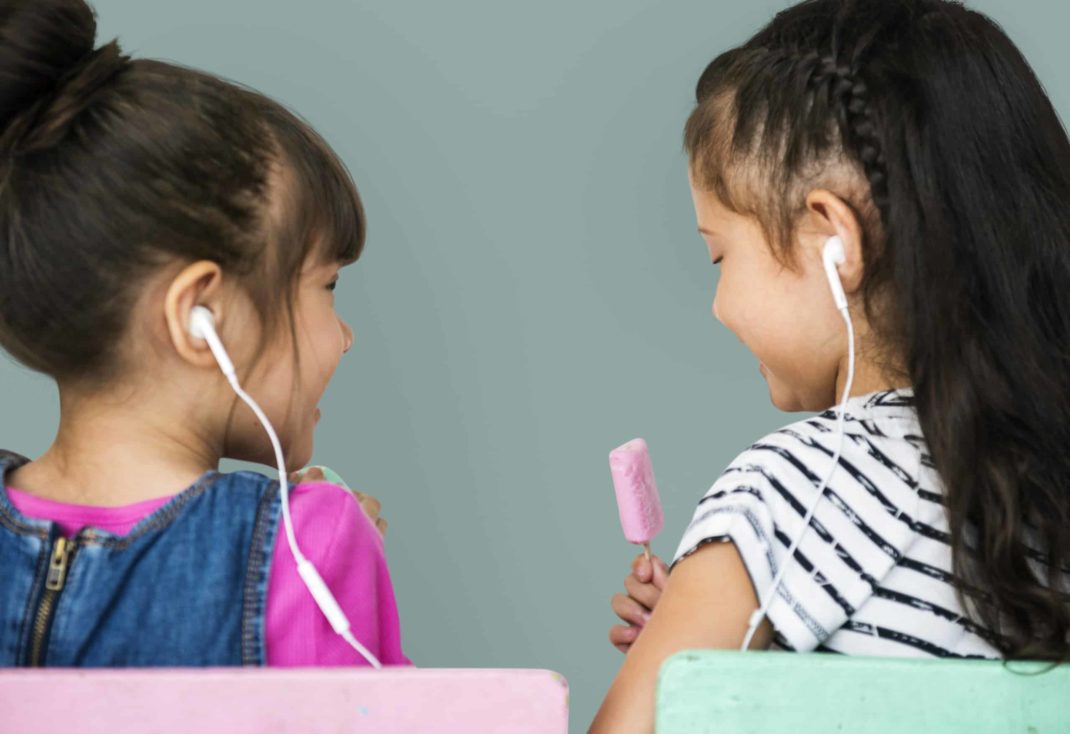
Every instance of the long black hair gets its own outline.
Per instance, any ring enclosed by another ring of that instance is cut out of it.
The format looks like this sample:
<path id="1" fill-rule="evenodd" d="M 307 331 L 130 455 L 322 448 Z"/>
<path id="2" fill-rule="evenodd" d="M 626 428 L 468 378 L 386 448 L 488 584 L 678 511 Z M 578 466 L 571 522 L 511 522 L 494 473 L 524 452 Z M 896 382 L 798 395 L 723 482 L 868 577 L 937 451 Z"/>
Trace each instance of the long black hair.
<path id="1" fill-rule="evenodd" d="M 1070 554 L 1070 142 L 1053 106 L 1021 53 L 992 19 L 946 0 L 809 0 L 781 12 L 749 41 L 718 56 L 703 72 L 697 88 L 697 105 L 686 125 L 685 142 L 697 180 L 734 210 L 756 216 L 779 257 L 791 264 L 792 233 L 808 189 L 829 187 L 853 207 L 864 228 L 862 302 L 893 370 L 896 358 L 912 384 L 918 417 L 934 465 L 944 486 L 956 585 L 964 606 L 1007 658 L 1070 659 L 1070 604 L 1066 577 Z"/>

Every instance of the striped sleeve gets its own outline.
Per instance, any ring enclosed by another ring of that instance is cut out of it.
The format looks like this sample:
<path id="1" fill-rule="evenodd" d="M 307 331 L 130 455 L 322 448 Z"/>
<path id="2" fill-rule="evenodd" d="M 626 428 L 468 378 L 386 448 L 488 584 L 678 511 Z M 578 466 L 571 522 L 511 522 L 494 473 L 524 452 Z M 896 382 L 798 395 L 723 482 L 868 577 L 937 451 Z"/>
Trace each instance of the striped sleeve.
<path id="1" fill-rule="evenodd" d="M 825 491 L 812 520 L 790 562 L 786 552 L 802 528 L 802 522 L 831 463 L 830 451 L 787 427 L 755 443 L 731 462 L 700 502 L 674 556 L 673 565 L 708 542 L 731 541 L 738 550 L 760 601 L 765 602 L 775 575 L 784 563 L 789 564 L 767 612 L 779 646 L 798 651 L 814 650 L 847 623 L 857 609 L 865 603 L 899 556 L 896 546 L 910 539 L 894 528 L 895 537 L 881 537 L 863 518 L 871 515 L 886 533 L 885 511 L 858 489 L 858 482 L 846 472 L 837 470 Z"/>

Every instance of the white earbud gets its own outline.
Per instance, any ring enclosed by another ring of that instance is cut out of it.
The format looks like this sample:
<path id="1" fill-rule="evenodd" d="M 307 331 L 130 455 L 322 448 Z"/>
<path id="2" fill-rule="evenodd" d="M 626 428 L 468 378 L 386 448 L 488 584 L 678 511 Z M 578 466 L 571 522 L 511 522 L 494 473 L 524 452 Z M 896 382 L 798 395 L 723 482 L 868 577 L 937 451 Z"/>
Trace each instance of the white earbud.
<path id="1" fill-rule="evenodd" d="M 210 309 L 201 305 L 196 305 L 191 310 L 189 322 L 189 332 L 193 337 L 204 339 L 206 334 L 210 331 L 214 331 L 214 316 Z"/>
<path id="2" fill-rule="evenodd" d="M 827 238 L 822 251 L 822 259 L 825 271 L 837 308 L 842 309 L 847 307 L 847 300 L 836 266 L 845 262 L 845 253 L 842 240 L 838 235 Z"/>
<path id="3" fill-rule="evenodd" d="M 845 253 L 842 239 L 837 235 L 828 238 L 823 246 L 822 257 L 825 272 L 836 306 L 846 323 L 848 339 L 848 372 L 839 409 L 838 424 L 838 444 L 825 477 L 811 501 L 803 520 L 801 528 L 784 555 L 784 560 L 769 587 L 759 599 L 760 607 L 752 614 L 741 648 L 745 652 L 749 647 L 752 639 L 778 593 L 785 574 L 794 559 L 795 553 L 807 530 L 828 484 L 838 465 L 844 442 L 845 430 L 844 422 L 846 406 L 853 381 L 855 356 L 853 324 L 850 317 L 847 300 L 836 266 L 845 262 Z"/>
<path id="4" fill-rule="evenodd" d="M 236 374 L 234 366 L 220 340 L 215 330 L 214 323 L 214 316 L 208 308 L 198 304 L 191 309 L 189 328 L 191 336 L 205 340 L 224 374 L 230 379 Z"/>
<path id="5" fill-rule="evenodd" d="M 198 305 L 191 310 L 188 330 L 191 336 L 205 340 L 230 385 L 236 393 L 250 408 L 258 418 L 268 434 L 274 450 L 278 467 L 281 496 L 281 507 L 287 539 L 297 564 L 299 574 L 320 609 L 327 618 L 334 631 L 342 637 L 375 668 L 380 668 L 382 663 L 351 634 L 350 624 L 344 612 L 314 566 L 302 554 L 297 544 L 289 508 L 289 486 L 284 457 L 279 439 L 266 415 L 252 397 L 248 395 L 239 383 L 234 366 L 215 329 L 214 316 L 206 306 Z"/>

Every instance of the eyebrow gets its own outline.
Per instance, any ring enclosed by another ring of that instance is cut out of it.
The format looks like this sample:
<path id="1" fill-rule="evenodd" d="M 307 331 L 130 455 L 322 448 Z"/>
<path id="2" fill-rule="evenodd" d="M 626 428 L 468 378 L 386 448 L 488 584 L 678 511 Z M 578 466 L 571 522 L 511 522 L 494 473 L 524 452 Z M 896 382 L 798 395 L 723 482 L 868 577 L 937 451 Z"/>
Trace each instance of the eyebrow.
<path id="1" fill-rule="evenodd" d="M 702 227 L 698 227 L 698 231 L 700 234 L 704 234 L 712 236 L 716 236 L 716 233 L 710 230 L 706 229 Z"/>

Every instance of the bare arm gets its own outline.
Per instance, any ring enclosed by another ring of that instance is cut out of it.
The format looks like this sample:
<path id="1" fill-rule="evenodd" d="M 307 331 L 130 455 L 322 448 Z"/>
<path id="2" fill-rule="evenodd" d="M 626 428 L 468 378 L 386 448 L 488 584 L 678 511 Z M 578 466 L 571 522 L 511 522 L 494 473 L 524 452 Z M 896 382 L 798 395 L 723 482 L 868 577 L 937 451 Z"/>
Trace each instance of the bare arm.
<path id="1" fill-rule="evenodd" d="M 677 564 L 648 622 L 628 653 L 590 729 L 588 734 L 649 734 L 654 731 L 655 692 L 658 672 L 665 659 L 680 650 L 702 648 L 738 649 L 743 641 L 751 614 L 759 607 L 749 576 L 734 544 L 728 542 L 707 544 Z M 768 620 L 763 620 L 751 644 L 751 649 L 765 649 L 771 644 L 773 632 Z"/>

